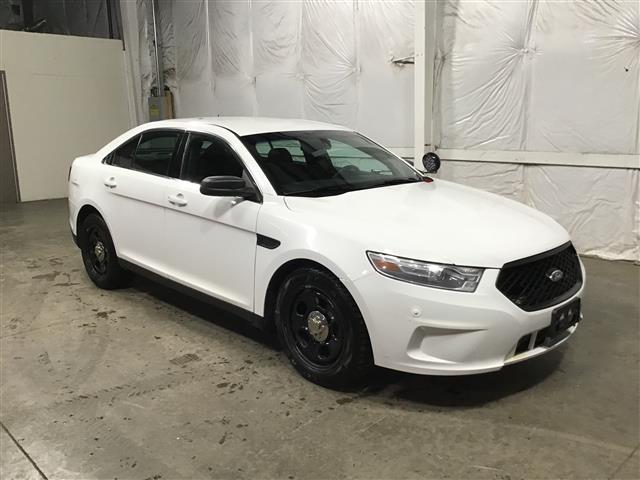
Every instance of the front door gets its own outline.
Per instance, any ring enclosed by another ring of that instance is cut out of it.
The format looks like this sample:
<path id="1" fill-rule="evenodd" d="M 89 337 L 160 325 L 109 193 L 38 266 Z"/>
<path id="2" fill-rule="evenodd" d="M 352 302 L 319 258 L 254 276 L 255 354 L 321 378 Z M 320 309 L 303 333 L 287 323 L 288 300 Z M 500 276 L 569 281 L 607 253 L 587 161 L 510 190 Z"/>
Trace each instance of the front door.
<path id="1" fill-rule="evenodd" d="M 202 195 L 199 190 L 201 180 L 209 176 L 232 176 L 243 177 L 248 182 L 252 182 L 242 162 L 225 137 L 231 134 L 222 130 L 219 136 L 200 133 L 190 133 L 185 150 L 180 178 L 170 181 L 167 188 L 166 219 L 167 259 L 170 275 L 177 281 L 222 300 L 248 310 L 253 311 L 254 279 L 254 268 L 256 249 L 256 222 L 261 203 L 234 197 L 215 197 Z"/>

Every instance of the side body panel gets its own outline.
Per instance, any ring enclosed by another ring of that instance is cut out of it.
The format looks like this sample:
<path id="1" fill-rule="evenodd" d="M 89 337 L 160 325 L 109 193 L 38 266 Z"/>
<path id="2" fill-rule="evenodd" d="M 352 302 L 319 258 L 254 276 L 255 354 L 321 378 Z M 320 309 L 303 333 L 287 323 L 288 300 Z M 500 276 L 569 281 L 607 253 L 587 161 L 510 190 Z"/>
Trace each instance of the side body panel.
<path id="1" fill-rule="evenodd" d="M 166 227 L 165 232 L 167 243 L 166 260 L 169 276 L 200 291 L 207 292 L 222 300 L 252 311 L 254 291 L 253 282 L 256 247 L 256 221 L 261 205 L 255 202 L 237 198 L 204 196 L 200 193 L 198 184 L 181 180 L 172 180 L 167 189 L 167 197 L 180 198 L 180 204 L 172 203 L 166 200 Z"/>
<path id="2" fill-rule="evenodd" d="M 98 168 L 102 173 L 103 190 L 99 195 L 97 202 L 101 206 L 105 216 L 110 220 L 109 226 L 119 257 L 158 272 L 166 272 L 165 251 L 164 222 L 165 213 L 164 209 L 167 178 L 143 173 L 114 166 L 102 164 Z"/>

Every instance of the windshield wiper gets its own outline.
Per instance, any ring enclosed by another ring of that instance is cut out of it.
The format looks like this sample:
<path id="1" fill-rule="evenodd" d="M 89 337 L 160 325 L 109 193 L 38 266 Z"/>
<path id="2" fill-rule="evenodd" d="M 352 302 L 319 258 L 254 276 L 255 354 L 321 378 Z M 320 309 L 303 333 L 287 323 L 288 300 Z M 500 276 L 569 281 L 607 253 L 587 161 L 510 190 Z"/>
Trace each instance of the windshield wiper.
<path id="1" fill-rule="evenodd" d="M 416 177 L 404 177 L 402 178 L 394 178 L 390 179 L 370 185 L 364 188 L 373 188 L 385 186 L 397 185 L 401 184 L 410 183 L 420 182 L 421 180 Z"/>
<path id="2" fill-rule="evenodd" d="M 307 190 L 303 190 L 284 193 L 288 196 L 307 196 L 311 197 L 318 196 L 339 195 L 353 190 L 349 185 L 341 184 L 336 185 L 334 184 Z"/>
<path id="3" fill-rule="evenodd" d="M 369 183 L 361 185 L 355 184 L 345 184 L 329 185 L 313 189 L 288 192 L 284 195 L 291 196 L 310 196 L 308 197 L 322 196 L 337 195 L 352 191 L 402 184 L 420 182 L 421 180 L 416 177 L 403 177 L 401 178 L 392 178 L 381 182 Z"/>

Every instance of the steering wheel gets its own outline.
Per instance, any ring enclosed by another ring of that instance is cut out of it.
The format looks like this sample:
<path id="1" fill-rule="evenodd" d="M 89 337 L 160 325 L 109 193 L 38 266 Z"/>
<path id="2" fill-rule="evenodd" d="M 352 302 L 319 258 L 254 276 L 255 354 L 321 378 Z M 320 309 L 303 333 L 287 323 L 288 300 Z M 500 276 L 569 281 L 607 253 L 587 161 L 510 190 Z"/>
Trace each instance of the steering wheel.
<path id="1" fill-rule="evenodd" d="M 335 178 L 339 176 L 343 178 L 343 173 L 346 173 L 347 175 L 361 173 L 361 170 L 355 165 L 347 165 L 339 169 L 333 177 L 334 178 Z"/>

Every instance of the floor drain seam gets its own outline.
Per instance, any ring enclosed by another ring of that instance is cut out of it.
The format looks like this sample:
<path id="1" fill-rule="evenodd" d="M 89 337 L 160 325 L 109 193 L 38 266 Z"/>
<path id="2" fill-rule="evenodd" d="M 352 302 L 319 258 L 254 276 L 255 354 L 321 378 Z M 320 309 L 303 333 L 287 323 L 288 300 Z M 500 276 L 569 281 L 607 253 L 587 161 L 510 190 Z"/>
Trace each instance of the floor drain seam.
<path id="1" fill-rule="evenodd" d="M 48 480 L 48 478 L 31 457 L 7 428 L 1 420 L 0 422 L 0 426 L 10 438 L 22 453 L 37 471 L 44 480 Z"/>
<path id="2" fill-rule="evenodd" d="M 640 445 L 637 445 L 621 463 L 611 475 L 608 479 L 612 479 L 616 477 L 617 475 L 623 468 L 631 459 L 636 452 L 640 447 Z"/>

